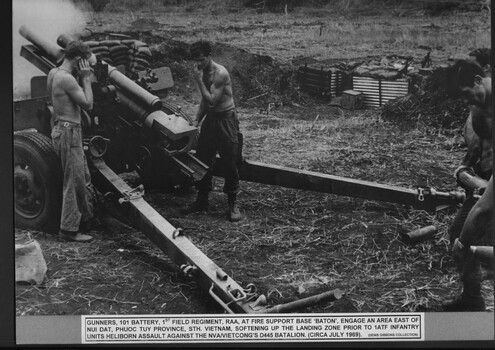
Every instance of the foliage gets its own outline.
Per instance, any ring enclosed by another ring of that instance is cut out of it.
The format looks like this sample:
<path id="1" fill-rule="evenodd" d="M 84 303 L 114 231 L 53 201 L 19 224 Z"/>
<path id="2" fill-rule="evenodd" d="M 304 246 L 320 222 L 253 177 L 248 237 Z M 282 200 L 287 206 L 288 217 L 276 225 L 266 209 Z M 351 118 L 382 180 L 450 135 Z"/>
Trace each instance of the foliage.
<path id="1" fill-rule="evenodd" d="M 381 116 L 383 119 L 405 127 L 411 127 L 416 128 L 425 127 L 431 130 L 441 130 L 445 129 L 450 130 L 455 133 L 462 128 L 469 113 L 467 106 L 461 100 L 450 98 L 448 92 L 447 73 L 446 68 L 441 67 L 436 69 L 427 77 L 417 74 L 410 77 L 412 88 L 411 94 L 399 99 L 393 100 L 383 106 Z"/>

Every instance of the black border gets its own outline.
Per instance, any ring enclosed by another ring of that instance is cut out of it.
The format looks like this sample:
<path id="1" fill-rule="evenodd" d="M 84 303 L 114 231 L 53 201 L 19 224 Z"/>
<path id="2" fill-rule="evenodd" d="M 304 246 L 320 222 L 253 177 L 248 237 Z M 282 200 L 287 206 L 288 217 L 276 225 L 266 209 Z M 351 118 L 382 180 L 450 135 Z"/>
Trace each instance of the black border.
<path id="1" fill-rule="evenodd" d="M 2 111 L 0 118 L 0 222 L 0 236 L 2 240 L 0 247 L 0 347 L 15 346 L 15 291 L 14 242 L 12 238 L 14 233 L 13 210 L 13 163 L 12 158 L 13 140 L 12 111 L 13 100 L 12 81 L 13 77 L 12 72 L 12 2 L 2 2 L 2 17 L 0 30 L 2 37 L 3 48 L 5 53 L 1 64 L 2 70 L 2 82 L 0 92 Z M 10 49 L 5 50 L 8 44 Z"/>

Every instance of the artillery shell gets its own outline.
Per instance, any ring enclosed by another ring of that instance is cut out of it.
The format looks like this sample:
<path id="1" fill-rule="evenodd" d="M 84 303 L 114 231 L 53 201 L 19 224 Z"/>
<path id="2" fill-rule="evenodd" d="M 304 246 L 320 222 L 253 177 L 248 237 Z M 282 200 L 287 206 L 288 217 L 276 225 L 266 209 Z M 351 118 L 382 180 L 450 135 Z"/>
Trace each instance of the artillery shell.
<path id="1" fill-rule="evenodd" d="M 427 240 L 431 238 L 438 232 L 436 227 L 434 226 L 428 226 L 420 229 L 409 232 L 404 234 L 402 238 L 405 243 L 408 244 L 414 244 L 422 242 Z"/>
<path id="2" fill-rule="evenodd" d="M 493 264 L 494 258 L 494 250 L 493 246 L 471 246 L 470 249 L 470 253 L 477 259 L 483 262 Z"/>

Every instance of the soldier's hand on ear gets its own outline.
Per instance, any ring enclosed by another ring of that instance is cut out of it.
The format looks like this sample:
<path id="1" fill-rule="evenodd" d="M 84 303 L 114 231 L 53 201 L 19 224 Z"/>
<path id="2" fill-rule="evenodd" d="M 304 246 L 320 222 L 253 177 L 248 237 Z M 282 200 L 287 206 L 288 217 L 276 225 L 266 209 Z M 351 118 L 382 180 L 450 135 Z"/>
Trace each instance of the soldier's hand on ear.
<path id="1" fill-rule="evenodd" d="M 203 71 L 199 68 L 198 64 L 194 64 L 193 69 L 193 74 L 196 80 L 201 80 L 203 76 Z"/>
<path id="2" fill-rule="evenodd" d="M 91 74 L 91 68 L 89 64 L 88 60 L 84 59 L 80 59 L 77 66 L 79 74 L 82 79 L 87 78 L 89 78 Z"/>

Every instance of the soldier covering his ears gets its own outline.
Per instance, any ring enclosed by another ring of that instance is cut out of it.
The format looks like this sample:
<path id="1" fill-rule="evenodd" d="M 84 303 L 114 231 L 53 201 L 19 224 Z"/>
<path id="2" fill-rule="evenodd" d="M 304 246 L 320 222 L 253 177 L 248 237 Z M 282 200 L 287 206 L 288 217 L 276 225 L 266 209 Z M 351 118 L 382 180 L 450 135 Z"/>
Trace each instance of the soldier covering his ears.
<path id="1" fill-rule="evenodd" d="M 83 149 L 81 122 L 81 108 L 88 110 L 93 109 L 93 94 L 90 81 L 91 69 L 88 60 L 93 57 L 87 44 L 80 41 L 71 41 L 66 46 L 64 60 L 60 66 L 51 70 L 48 75 L 47 86 L 52 98 L 54 127 L 51 134 L 53 147 L 61 162 L 63 174 L 63 197 L 59 237 L 69 240 L 81 242 L 91 241 L 92 237 L 81 232 L 81 226 L 88 225 L 93 218 L 93 207 L 87 192 L 91 179 Z M 78 70 L 81 86 L 72 74 L 74 70 Z"/>
<path id="2" fill-rule="evenodd" d="M 225 181 L 223 190 L 227 195 L 228 199 L 229 217 L 231 221 L 239 221 L 242 217 L 237 204 L 237 195 L 239 188 L 239 177 L 237 165 L 239 157 L 239 123 L 236 113 L 230 76 L 226 68 L 212 60 L 211 56 L 212 50 L 210 43 L 205 41 L 199 41 L 192 44 L 190 51 L 191 56 L 194 61 L 193 73 L 201 94 L 201 100 L 194 124 L 197 126 L 201 124 L 201 128 L 197 146 L 197 158 L 210 167 L 214 164 L 217 151 L 225 171 Z M 210 172 L 197 184 L 198 193 L 196 201 L 187 207 L 183 212 L 188 213 L 203 211 L 208 211 L 208 195 L 212 188 L 212 176 Z"/>

